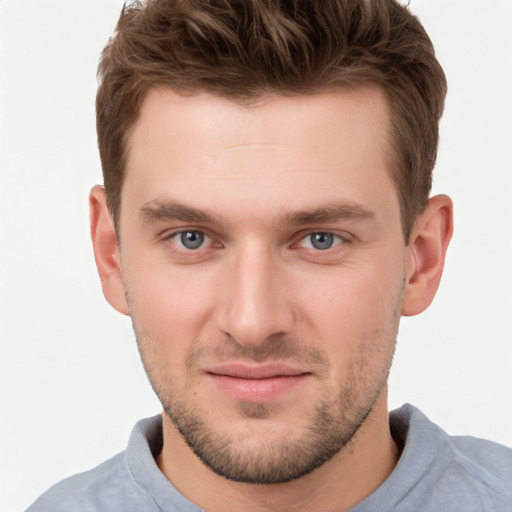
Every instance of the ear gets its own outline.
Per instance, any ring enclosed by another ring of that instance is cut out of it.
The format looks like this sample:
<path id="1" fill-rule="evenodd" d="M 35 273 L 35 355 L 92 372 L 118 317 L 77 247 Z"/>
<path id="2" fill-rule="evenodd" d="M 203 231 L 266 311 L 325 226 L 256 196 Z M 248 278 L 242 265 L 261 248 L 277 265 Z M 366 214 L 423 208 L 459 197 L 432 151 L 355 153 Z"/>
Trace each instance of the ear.
<path id="1" fill-rule="evenodd" d="M 112 218 L 108 209 L 106 199 L 106 195 L 104 187 L 98 185 L 92 188 L 89 198 L 90 214 L 90 223 L 91 235 L 96 263 L 104 295 L 110 305 L 123 314 L 129 315 L 129 309 L 127 304 L 122 276 L 122 268 L 119 247 Z"/>
<path id="2" fill-rule="evenodd" d="M 453 233 L 453 205 L 450 197 L 439 195 L 430 199 L 424 211 L 418 218 L 411 234 L 410 242 L 407 248 L 406 279 L 402 308 L 402 315 L 409 316 L 418 314 L 425 310 L 431 303 L 437 291 L 444 266 L 446 252 Z"/>

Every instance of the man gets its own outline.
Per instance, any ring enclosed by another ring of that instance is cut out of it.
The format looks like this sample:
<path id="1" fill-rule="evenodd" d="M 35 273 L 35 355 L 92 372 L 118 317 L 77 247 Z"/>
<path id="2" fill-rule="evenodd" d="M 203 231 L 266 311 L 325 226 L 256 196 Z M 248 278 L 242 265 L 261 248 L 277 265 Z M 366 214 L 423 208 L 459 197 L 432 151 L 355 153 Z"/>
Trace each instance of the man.
<path id="1" fill-rule="evenodd" d="M 126 7 L 101 60 L 96 122 L 106 188 L 94 187 L 90 197 L 92 242 L 105 297 L 116 310 L 131 316 L 144 367 L 165 411 L 162 415 L 137 424 L 126 451 L 92 471 L 67 480 L 49 490 L 29 510 L 244 510 L 355 510 L 508 510 L 512 505 L 512 452 L 501 446 L 469 438 L 451 438 L 410 405 L 388 415 L 387 381 L 401 315 L 416 315 L 428 307 L 437 290 L 452 229 L 452 204 L 447 196 L 429 196 L 447 82 L 426 33 L 407 9 L 390 0 L 255 1 L 151 1 Z"/>

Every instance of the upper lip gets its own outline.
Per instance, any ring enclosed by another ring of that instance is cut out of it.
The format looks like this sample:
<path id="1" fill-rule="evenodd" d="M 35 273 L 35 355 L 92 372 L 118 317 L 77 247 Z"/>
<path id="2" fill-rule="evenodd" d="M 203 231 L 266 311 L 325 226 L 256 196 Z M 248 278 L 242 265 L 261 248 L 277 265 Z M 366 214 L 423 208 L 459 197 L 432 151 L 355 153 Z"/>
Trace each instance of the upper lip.
<path id="1" fill-rule="evenodd" d="M 222 376 L 245 379 L 264 379 L 280 377 L 287 377 L 303 375 L 311 372 L 286 364 L 280 363 L 250 364 L 230 363 L 228 364 L 213 365 L 204 369 L 206 373 Z"/>

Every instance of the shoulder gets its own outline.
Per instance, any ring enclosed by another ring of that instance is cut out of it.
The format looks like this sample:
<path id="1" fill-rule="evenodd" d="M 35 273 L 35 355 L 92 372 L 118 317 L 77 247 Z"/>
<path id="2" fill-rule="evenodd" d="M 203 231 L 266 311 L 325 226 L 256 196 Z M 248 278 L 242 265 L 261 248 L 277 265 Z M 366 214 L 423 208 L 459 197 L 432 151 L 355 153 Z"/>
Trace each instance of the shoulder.
<path id="1" fill-rule="evenodd" d="M 133 482 L 126 463 L 126 453 L 123 452 L 89 471 L 72 476 L 56 484 L 45 492 L 26 512 L 48 512 L 71 511 L 75 512 L 103 510 L 128 512 L 146 510 L 153 510 L 147 506 L 151 505 Z"/>
<path id="2" fill-rule="evenodd" d="M 512 507 L 512 449 L 490 441 L 467 436 L 456 436 L 451 438 L 454 453 L 453 464 L 454 468 L 463 475 L 474 489 L 485 495 L 500 497 L 506 498 L 508 504 Z"/>
<path id="3" fill-rule="evenodd" d="M 91 470 L 70 477 L 54 485 L 29 507 L 27 512 L 91 512 L 95 511 L 124 512 L 147 512 L 159 510 L 151 495 L 134 475 L 134 466 L 141 467 L 144 473 L 144 465 L 154 465 L 148 435 L 158 435 L 160 423 L 159 416 L 139 421 L 134 428 L 131 435 L 127 450 L 115 456 Z"/>
<path id="4" fill-rule="evenodd" d="M 418 410 L 408 405 L 394 412 L 394 422 L 405 434 L 404 462 L 408 472 L 417 470 L 412 468 L 419 468 L 414 493 L 411 489 L 411 495 L 436 505 L 426 510 L 454 510 L 479 511 L 512 510 L 512 449 L 490 441 L 467 436 L 451 436 L 432 422 Z"/>

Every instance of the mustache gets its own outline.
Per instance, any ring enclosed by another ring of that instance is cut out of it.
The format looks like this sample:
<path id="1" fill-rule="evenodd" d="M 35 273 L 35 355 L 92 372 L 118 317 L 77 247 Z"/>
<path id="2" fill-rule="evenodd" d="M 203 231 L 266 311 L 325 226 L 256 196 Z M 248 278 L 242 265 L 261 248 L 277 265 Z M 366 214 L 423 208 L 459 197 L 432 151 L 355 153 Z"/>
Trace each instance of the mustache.
<path id="1" fill-rule="evenodd" d="M 232 337 L 228 335 L 223 340 L 211 340 L 207 342 L 196 340 L 192 347 L 186 362 L 188 368 L 194 368 L 198 361 L 211 358 L 218 362 L 222 362 L 237 359 L 260 363 L 264 362 L 291 361 L 327 367 L 329 363 L 325 353 L 317 347 L 310 346 L 288 336 L 275 334 L 269 337 L 256 346 L 246 346 L 239 343 Z"/>

